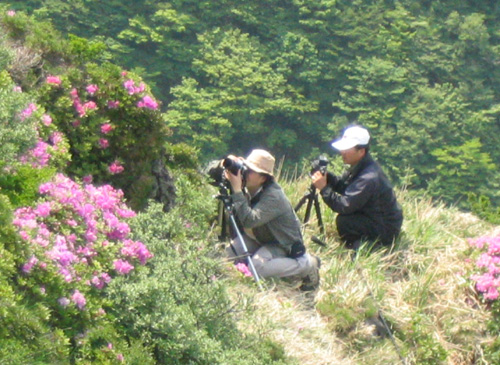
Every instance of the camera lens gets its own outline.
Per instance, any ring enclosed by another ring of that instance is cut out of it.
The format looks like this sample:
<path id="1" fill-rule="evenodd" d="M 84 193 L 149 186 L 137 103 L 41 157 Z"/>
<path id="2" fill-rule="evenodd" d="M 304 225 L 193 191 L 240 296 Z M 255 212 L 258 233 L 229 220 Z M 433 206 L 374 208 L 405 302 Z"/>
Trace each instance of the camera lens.
<path id="1" fill-rule="evenodd" d="M 234 175 L 237 175 L 239 170 L 242 170 L 243 168 L 243 163 L 239 161 L 236 161 L 230 158 L 225 158 L 223 161 L 223 167 L 228 170 L 228 171 Z"/>

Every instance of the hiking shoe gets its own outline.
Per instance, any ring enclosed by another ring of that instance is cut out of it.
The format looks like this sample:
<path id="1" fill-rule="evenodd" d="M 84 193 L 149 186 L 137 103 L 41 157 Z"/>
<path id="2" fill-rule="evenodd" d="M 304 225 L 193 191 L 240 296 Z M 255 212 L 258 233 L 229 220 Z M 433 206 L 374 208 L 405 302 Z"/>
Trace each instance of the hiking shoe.
<path id="1" fill-rule="evenodd" d="M 319 271 L 321 264 L 321 260 L 316 256 L 310 256 L 312 266 L 310 271 L 308 275 L 302 279 L 302 285 L 300 286 L 300 290 L 305 291 L 312 291 L 317 289 L 319 285 L 320 280 Z"/>

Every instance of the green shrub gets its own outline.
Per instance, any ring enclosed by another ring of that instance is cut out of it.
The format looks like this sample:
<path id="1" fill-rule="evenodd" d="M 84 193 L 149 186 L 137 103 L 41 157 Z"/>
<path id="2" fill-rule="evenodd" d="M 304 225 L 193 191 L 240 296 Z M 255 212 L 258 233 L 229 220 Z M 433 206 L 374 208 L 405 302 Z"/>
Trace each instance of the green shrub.
<path id="1" fill-rule="evenodd" d="M 49 180 L 55 174 L 55 170 L 52 168 L 37 169 L 28 165 L 18 167 L 13 173 L 0 175 L 0 187 L 2 192 L 9 197 L 10 200 L 14 207 L 19 207 L 25 205 L 29 205 L 38 198 L 38 188 L 40 184 Z"/>
<path id="2" fill-rule="evenodd" d="M 207 202 L 191 198 L 201 195 L 199 189 L 195 189 L 180 177 L 179 191 L 181 199 L 189 199 L 203 209 L 197 210 L 192 206 L 170 212 L 165 215 L 160 204 L 152 203 L 147 210 L 136 217 L 131 225 L 136 239 L 143 240 L 154 255 L 154 259 L 146 266 L 149 270 L 134 274 L 129 280 L 116 280 L 110 284 L 108 293 L 114 304 L 109 309 L 130 338 L 141 338 L 152 350 L 158 363 L 178 364 L 191 363 L 211 364 L 216 363 L 228 364 L 237 361 L 244 364 L 265 364 L 283 360 L 283 353 L 278 346 L 243 334 L 237 329 L 234 314 L 243 308 L 234 307 L 225 291 L 225 286 L 219 261 L 211 258 L 214 254 L 202 232 L 206 231 L 206 227 L 195 228 L 204 220 L 203 216 L 209 212 Z M 193 230 L 186 230 L 186 222 L 191 222 Z M 190 239 L 183 231 L 187 231 Z M 193 240 L 198 235 L 198 241 Z"/>
<path id="3" fill-rule="evenodd" d="M 37 136 L 35 128 L 38 112 L 32 112 L 28 95 L 19 91 L 15 91 L 15 85 L 8 74 L 5 70 L 0 70 L 0 168 L 17 160 L 18 156 L 23 153 L 29 148 L 35 145 Z"/>

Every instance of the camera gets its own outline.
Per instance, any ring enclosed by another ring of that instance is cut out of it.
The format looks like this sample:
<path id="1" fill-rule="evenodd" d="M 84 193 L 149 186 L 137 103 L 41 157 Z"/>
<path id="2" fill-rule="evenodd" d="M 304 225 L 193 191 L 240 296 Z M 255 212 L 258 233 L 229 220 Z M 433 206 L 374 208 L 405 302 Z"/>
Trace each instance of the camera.
<path id="1" fill-rule="evenodd" d="M 205 170 L 205 172 L 211 180 L 210 184 L 215 186 L 225 185 L 229 183 L 225 180 L 224 171 L 227 170 L 234 175 L 237 175 L 240 170 L 242 174 L 244 181 L 246 177 L 247 168 L 242 161 L 238 160 L 234 160 L 227 157 L 221 160 L 215 160 L 211 161 Z"/>
<path id="2" fill-rule="evenodd" d="M 322 155 L 320 155 L 317 160 L 312 161 L 310 174 L 312 175 L 313 174 L 317 171 L 319 171 L 323 174 L 327 173 L 326 172 L 327 166 L 329 162 L 326 156 Z"/>
<path id="3" fill-rule="evenodd" d="M 240 169 L 243 177 L 247 169 L 243 162 L 239 160 L 234 160 L 230 158 L 225 158 L 222 164 L 224 168 L 234 175 L 237 175 Z"/>
<path id="4" fill-rule="evenodd" d="M 210 184 L 217 187 L 222 183 L 224 183 L 224 167 L 221 166 L 221 160 L 212 160 L 204 170 L 204 172 L 210 179 Z"/>

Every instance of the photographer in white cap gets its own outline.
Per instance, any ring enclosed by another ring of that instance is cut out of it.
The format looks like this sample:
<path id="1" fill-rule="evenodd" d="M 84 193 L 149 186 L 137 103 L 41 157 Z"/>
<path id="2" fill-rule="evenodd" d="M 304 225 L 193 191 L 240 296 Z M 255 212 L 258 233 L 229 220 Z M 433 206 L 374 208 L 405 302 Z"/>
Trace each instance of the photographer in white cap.
<path id="1" fill-rule="evenodd" d="M 339 151 L 345 164 L 351 167 L 341 176 L 335 176 L 329 173 L 325 175 L 318 171 L 312 175 L 313 185 L 319 190 L 324 201 L 333 211 L 337 212 L 336 225 L 341 240 L 347 247 L 357 251 L 362 244 L 368 243 L 374 246 L 387 246 L 392 244 L 400 232 L 403 219 L 402 210 L 396 199 L 392 186 L 379 165 L 369 154 L 369 146 L 370 137 L 369 133 L 364 127 L 354 125 L 345 130 L 342 138 L 333 142 L 332 147 Z"/>
<path id="2" fill-rule="evenodd" d="M 320 260 L 306 252 L 301 231 L 301 224 L 284 192 L 274 179 L 273 172 L 275 161 L 274 157 L 267 151 L 260 149 L 254 149 L 246 159 L 241 159 L 245 168 L 243 178 L 241 169 L 237 170 L 237 176 L 226 169 L 225 176 L 232 186 L 232 200 L 235 214 L 244 229 L 243 238 L 256 270 L 260 277 L 294 277 L 302 279 L 301 290 L 315 290 L 319 284 L 319 272 Z M 232 258 L 246 255 L 240 241 L 236 238 L 227 252 Z M 239 159 L 233 156 L 228 157 L 232 159 Z"/>

